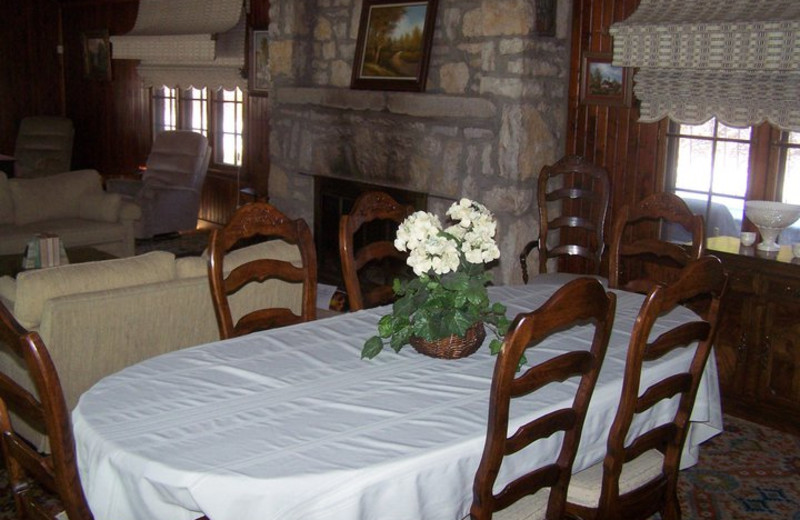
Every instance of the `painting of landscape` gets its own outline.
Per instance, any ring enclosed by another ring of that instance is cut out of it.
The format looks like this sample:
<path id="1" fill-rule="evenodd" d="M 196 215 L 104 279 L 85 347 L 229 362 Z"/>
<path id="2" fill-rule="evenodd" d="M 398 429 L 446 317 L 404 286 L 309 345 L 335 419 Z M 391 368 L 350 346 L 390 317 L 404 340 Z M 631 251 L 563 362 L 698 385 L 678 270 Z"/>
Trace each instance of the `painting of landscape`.
<path id="1" fill-rule="evenodd" d="M 430 36 L 428 32 L 432 31 L 431 1 L 401 2 L 370 2 L 366 0 L 359 35 L 357 61 L 354 71 L 354 80 L 383 80 L 417 82 L 424 76 L 430 50 Z"/>
<path id="2" fill-rule="evenodd" d="M 376 6 L 371 9 L 362 67 L 362 77 L 395 77 L 416 78 L 422 54 L 423 33 L 427 4 L 409 5 L 400 6 Z"/>
<path id="3" fill-rule="evenodd" d="M 631 73 L 628 68 L 612 65 L 612 53 L 601 53 L 585 52 L 583 60 L 581 86 L 581 103 L 618 106 L 630 106 L 632 97 Z"/>

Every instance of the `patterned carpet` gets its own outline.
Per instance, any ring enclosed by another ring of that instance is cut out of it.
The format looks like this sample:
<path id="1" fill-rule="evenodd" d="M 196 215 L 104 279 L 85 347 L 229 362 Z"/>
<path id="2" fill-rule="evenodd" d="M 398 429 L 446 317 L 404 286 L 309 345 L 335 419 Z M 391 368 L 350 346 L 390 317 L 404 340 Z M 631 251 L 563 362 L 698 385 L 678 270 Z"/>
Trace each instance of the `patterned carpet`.
<path id="1" fill-rule="evenodd" d="M 750 422 L 725 416 L 725 432 L 703 445 L 698 465 L 683 472 L 679 482 L 681 505 L 684 520 L 739 520 L 800 520 L 800 438 L 756 425 Z"/>
<path id="2" fill-rule="evenodd" d="M 747 421 L 725 416 L 725 432 L 703 445 L 698 465 L 681 473 L 680 492 L 683 520 L 800 520 L 800 438 L 756 425 Z M 4 470 L 0 472 L 0 520 L 15 520 L 13 500 L 9 491 Z"/>

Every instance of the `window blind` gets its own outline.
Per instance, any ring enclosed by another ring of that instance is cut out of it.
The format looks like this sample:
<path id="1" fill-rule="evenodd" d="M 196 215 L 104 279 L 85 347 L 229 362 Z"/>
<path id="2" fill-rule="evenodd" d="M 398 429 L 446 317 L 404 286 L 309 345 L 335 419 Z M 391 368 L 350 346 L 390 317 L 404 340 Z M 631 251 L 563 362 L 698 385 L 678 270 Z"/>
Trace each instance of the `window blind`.
<path id="1" fill-rule="evenodd" d="M 800 131 L 800 3 L 795 0 L 729 0 L 725 2 L 698 2 L 694 0 L 642 0 L 638 8 L 627 20 L 613 24 L 609 30 L 614 39 L 613 65 L 639 68 L 634 77 L 634 93 L 640 102 L 640 120 L 644 122 L 656 121 L 666 117 L 682 123 L 699 124 L 714 116 L 727 125 L 742 127 L 767 121 L 782 129 Z"/>
<path id="2" fill-rule="evenodd" d="M 238 87 L 246 90 L 246 81 L 241 74 L 245 61 L 246 14 L 242 0 L 141 0 L 134 29 L 124 35 L 111 37 L 113 59 L 140 59 L 137 71 L 146 86 L 192 87 L 217 89 L 221 87 L 229 89 Z"/>

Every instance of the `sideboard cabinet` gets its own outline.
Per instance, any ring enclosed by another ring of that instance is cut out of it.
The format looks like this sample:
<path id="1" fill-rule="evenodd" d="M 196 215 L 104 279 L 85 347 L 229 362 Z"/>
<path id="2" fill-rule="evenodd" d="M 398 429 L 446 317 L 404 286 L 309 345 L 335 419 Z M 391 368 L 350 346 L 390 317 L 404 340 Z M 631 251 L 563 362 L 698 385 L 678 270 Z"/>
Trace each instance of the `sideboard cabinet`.
<path id="1" fill-rule="evenodd" d="M 740 247 L 737 239 L 722 237 L 718 239 L 710 239 L 707 252 L 720 258 L 729 276 L 728 294 L 721 318 L 719 334 L 714 348 L 718 363 L 724 412 L 789 432 L 800 434 L 800 259 L 792 259 L 790 247 L 784 246 L 779 254 L 765 254 L 754 248 Z"/>

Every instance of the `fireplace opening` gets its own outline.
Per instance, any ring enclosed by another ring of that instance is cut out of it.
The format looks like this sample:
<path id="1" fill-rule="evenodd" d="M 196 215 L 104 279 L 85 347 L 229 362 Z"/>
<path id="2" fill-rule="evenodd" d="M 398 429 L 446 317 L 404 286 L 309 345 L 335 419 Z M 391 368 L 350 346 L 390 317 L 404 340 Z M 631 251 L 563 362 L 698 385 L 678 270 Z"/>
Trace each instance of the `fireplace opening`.
<path id="1" fill-rule="evenodd" d="M 427 210 L 427 194 L 397 188 L 322 176 L 314 176 L 315 193 L 314 232 L 318 263 L 318 282 L 335 286 L 341 291 L 345 290 L 341 269 L 338 239 L 340 217 L 350 211 L 355 200 L 362 192 L 373 190 L 383 191 L 395 199 L 398 203 L 410 205 L 417 210 Z M 397 223 L 379 220 L 368 223 L 361 228 L 354 238 L 356 249 L 363 244 L 378 240 L 395 240 Z M 366 270 L 366 279 L 361 280 L 361 284 L 369 284 L 371 280 L 377 283 L 385 283 L 384 280 L 392 281 L 394 277 L 401 276 L 407 271 L 407 266 L 388 263 Z"/>

